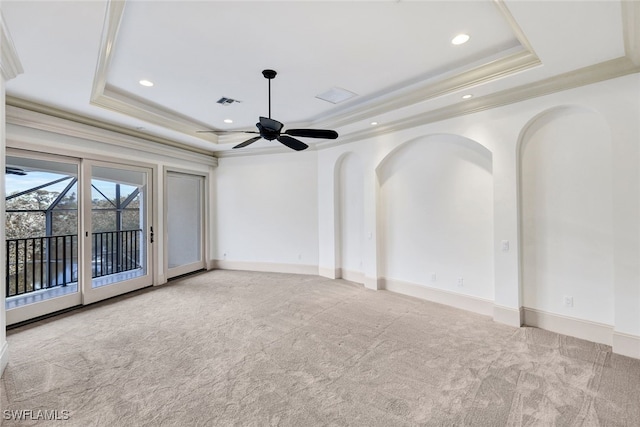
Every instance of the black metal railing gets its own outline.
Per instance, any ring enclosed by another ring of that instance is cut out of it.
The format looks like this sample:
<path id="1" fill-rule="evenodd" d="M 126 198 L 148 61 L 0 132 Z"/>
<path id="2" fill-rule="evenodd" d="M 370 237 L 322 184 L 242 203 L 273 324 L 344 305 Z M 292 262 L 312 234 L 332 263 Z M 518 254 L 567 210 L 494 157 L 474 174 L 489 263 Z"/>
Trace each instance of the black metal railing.
<path id="1" fill-rule="evenodd" d="M 140 268 L 140 239 L 142 230 L 127 230 L 125 231 L 113 231 L 97 233 L 93 233 L 92 256 L 92 277 L 95 278 L 132 270 Z"/>
<path id="2" fill-rule="evenodd" d="M 77 235 L 64 235 L 60 236 L 52 236 L 6 240 L 6 297 L 20 295 L 44 289 L 67 285 L 78 281 L 78 242 Z M 140 258 L 142 230 L 133 230 L 92 233 L 92 278 L 133 270 L 140 267 Z"/>

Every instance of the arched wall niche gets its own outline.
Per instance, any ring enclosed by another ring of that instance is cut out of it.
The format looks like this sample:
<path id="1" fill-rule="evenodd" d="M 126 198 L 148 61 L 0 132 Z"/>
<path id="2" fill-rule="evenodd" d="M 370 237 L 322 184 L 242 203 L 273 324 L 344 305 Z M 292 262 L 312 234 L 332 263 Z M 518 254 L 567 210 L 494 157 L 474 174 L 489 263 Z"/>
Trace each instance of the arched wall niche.
<path id="1" fill-rule="evenodd" d="M 493 219 L 493 180 L 491 151 L 476 141 L 455 134 L 434 134 L 416 138 L 402 144 L 389 153 L 376 168 L 378 183 L 378 264 L 380 273 L 386 284 L 394 281 L 468 295 L 492 301 L 494 297 Z"/>
<path id="2" fill-rule="evenodd" d="M 614 317 L 612 189 L 612 145 L 610 128 L 601 113 L 576 105 L 554 107 L 539 114 L 523 128 L 518 142 L 520 243 L 520 271 L 522 304 L 525 308 L 525 322 L 529 312 L 549 313 L 586 320 L 606 325 L 613 325 Z"/>
<path id="3" fill-rule="evenodd" d="M 364 195 L 365 191 L 364 176 L 364 166 L 361 158 L 353 152 L 348 152 L 341 155 L 336 161 L 334 168 L 335 222 L 335 246 L 336 268 L 339 277 L 359 283 L 364 283 L 363 265 L 364 247 Z"/>

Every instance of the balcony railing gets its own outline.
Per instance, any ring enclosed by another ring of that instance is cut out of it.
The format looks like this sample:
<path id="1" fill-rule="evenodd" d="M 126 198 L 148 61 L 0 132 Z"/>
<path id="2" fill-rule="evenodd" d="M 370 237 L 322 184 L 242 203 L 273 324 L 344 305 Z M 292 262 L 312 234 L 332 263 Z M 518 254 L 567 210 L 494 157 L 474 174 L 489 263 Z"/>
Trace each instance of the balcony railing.
<path id="1" fill-rule="evenodd" d="M 78 244 L 77 235 L 64 235 L 6 240 L 6 296 L 10 297 L 73 283 L 78 281 Z M 133 230 L 92 233 L 92 254 L 91 265 L 93 278 L 124 272 L 140 268 L 140 258 L 142 230 Z"/>

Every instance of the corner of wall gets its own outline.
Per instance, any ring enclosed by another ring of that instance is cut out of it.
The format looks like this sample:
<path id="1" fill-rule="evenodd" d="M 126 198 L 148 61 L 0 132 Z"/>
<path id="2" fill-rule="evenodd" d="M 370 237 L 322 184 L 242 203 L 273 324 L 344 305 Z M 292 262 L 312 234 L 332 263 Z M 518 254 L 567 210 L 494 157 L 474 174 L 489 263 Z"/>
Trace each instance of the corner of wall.
<path id="1" fill-rule="evenodd" d="M 341 274 L 339 268 L 318 267 L 318 274 L 323 277 L 325 277 L 330 279 L 334 279 L 339 278 Z"/>
<path id="2" fill-rule="evenodd" d="M 495 322 L 515 327 L 521 327 L 524 323 L 524 311 L 523 307 L 518 308 L 520 309 L 501 306 L 494 303 L 493 312 L 493 319 Z"/>
<path id="3" fill-rule="evenodd" d="M 375 290 L 380 290 L 384 289 L 384 278 L 378 278 L 365 276 L 363 285 L 368 289 Z"/>
<path id="4" fill-rule="evenodd" d="M 640 359 L 640 336 L 631 335 L 614 331 L 613 334 L 613 338 L 612 349 L 614 353 L 633 358 Z"/>

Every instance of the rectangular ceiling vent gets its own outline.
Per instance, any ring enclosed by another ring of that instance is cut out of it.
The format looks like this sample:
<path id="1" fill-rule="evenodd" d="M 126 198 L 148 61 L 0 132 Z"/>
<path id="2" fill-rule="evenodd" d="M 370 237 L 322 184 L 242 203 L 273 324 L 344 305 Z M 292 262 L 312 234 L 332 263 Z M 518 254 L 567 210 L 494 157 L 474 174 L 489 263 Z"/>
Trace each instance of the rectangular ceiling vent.
<path id="1" fill-rule="evenodd" d="M 219 104 L 226 106 L 230 105 L 234 103 L 238 103 L 241 102 L 241 101 L 230 98 L 225 97 L 221 97 L 217 102 Z"/>
<path id="2" fill-rule="evenodd" d="M 325 92 L 316 96 L 316 98 L 335 104 L 345 101 L 353 97 L 357 96 L 357 94 L 342 88 L 337 87 L 333 87 Z"/>

